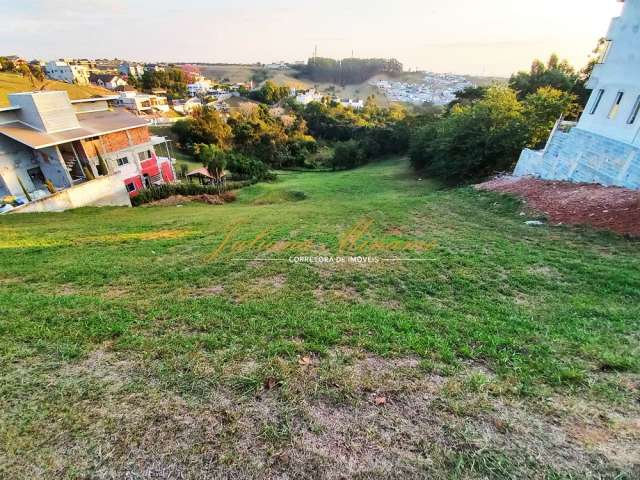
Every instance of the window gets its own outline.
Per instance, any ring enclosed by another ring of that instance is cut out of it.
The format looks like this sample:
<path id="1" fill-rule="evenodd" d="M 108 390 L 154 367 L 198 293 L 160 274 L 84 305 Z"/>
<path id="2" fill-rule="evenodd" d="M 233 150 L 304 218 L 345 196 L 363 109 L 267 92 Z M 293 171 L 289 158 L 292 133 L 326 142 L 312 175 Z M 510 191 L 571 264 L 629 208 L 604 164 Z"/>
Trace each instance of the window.
<path id="1" fill-rule="evenodd" d="M 592 107 L 590 111 L 590 114 L 595 114 L 598 108 L 603 96 L 605 91 L 604 89 L 600 89 L 597 94 L 595 98 L 595 100 Z"/>
<path id="2" fill-rule="evenodd" d="M 152 154 L 151 150 L 146 150 L 138 153 L 140 161 L 144 161 L 149 159 L 152 158 Z"/>
<path id="3" fill-rule="evenodd" d="M 600 54 L 597 61 L 600 64 L 605 63 L 611 50 L 612 42 L 611 40 L 606 40 L 603 45 L 602 45 L 600 50 Z"/>
<path id="4" fill-rule="evenodd" d="M 131 182 L 132 183 L 127 183 L 126 186 L 127 192 L 131 193 L 132 192 L 136 191 L 136 188 L 135 183 Z"/>
<path id="5" fill-rule="evenodd" d="M 128 157 L 124 157 L 116 159 L 116 162 L 118 166 L 123 166 L 129 163 L 129 161 Z"/>
<path id="6" fill-rule="evenodd" d="M 636 122 L 635 121 L 640 111 L 640 96 L 638 96 L 635 103 L 631 113 L 627 121 L 628 124 L 632 124 Z"/>
<path id="7" fill-rule="evenodd" d="M 609 113 L 608 118 L 611 119 L 615 119 L 617 115 L 619 112 L 620 107 L 624 94 L 624 92 L 618 92 L 615 99 L 614 103 Z"/>

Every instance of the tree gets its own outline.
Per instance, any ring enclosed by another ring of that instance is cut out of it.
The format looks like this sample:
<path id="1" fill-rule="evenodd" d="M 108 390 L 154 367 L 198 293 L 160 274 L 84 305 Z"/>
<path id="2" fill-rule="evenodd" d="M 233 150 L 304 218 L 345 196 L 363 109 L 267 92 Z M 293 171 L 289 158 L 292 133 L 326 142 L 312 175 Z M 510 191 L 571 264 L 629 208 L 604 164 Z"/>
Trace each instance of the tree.
<path id="1" fill-rule="evenodd" d="M 0 64 L 1 70 L 5 71 L 6 72 L 11 72 L 15 71 L 15 66 L 14 62 L 5 57 L 0 57 Z"/>
<path id="2" fill-rule="evenodd" d="M 520 152 L 527 142 L 528 136 L 523 112 L 524 108 L 517 98 L 516 92 L 506 87 L 493 86 L 489 88 L 482 99 L 468 106 L 457 106 L 452 109 L 451 113 L 440 120 L 424 127 L 414 136 L 410 150 L 410 158 L 414 167 L 450 183 L 457 183 L 479 179 L 500 171 L 504 171 L 512 167 Z"/>
<path id="3" fill-rule="evenodd" d="M 249 179 L 254 178 L 257 180 L 263 180 L 269 178 L 269 167 L 263 162 L 254 158 L 238 153 L 229 152 L 227 155 L 227 168 L 235 175 L 243 179 Z"/>
<path id="4" fill-rule="evenodd" d="M 584 84 L 585 78 L 570 65 L 566 60 L 560 61 L 556 54 L 552 54 L 546 65 L 538 59 L 534 60 L 529 72 L 521 71 L 511 76 L 509 82 L 509 86 L 513 89 L 518 92 L 518 98 L 521 100 L 527 96 L 536 92 L 542 87 L 552 87 L 558 90 L 578 95 L 579 99 L 583 105 L 586 102 Z"/>
<path id="5" fill-rule="evenodd" d="M 29 68 L 33 77 L 39 81 L 41 82 L 45 80 L 45 75 L 43 71 L 41 66 L 38 64 L 31 64 L 30 63 Z"/>
<path id="6" fill-rule="evenodd" d="M 221 182 L 223 171 L 226 165 L 226 157 L 224 151 L 217 146 L 212 144 L 209 145 L 205 144 L 197 144 L 196 149 L 199 158 L 203 165 L 211 175 L 215 178 L 215 182 L 218 186 L 219 193 L 221 191 Z"/>
<path id="7" fill-rule="evenodd" d="M 546 142 L 551 131 L 556 121 L 562 116 L 566 116 L 575 117 L 579 108 L 576 95 L 550 87 L 541 87 L 534 93 L 527 95 L 523 103 L 524 107 L 523 113 L 528 131 L 528 139 L 527 146 L 534 148 L 542 148 Z"/>
<path id="8" fill-rule="evenodd" d="M 23 63 L 19 65 L 17 70 L 21 75 L 29 80 L 31 84 L 35 87 L 36 84 L 35 79 L 28 65 L 27 65 Z"/>
<path id="9" fill-rule="evenodd" d="M 260 89 L 249 93 L 249 97 L 257 101 L 271 105 L 275 104 L 286 98 L 290 95 L 290 89 L 286 86 L 279 86 L 271 81 L 267 80 Z"/>
<path id="10" fill-rule="evenodd" d="M 231 128 L 218 112 L 214 109 L 205 106 L 194 111 L 191 118 L 177 121 L 172 127 L 172 132 L 176 134 L 181 145 L 191 150 L 197 144 L 203 143 L 208 144 L 214 144 L 224 149 L 229 148 L 232 142 L 232 132 Z"/>
<path id="11" fill-rule="evenodd" d="M 364 163 L 366 158 L 365 153 L 361 145 L 356 140 L 348 140 L 350 141 L 340 142 L 336 144 L 331 164 L 333 169 L 347 169 L 354 168 Z"/>

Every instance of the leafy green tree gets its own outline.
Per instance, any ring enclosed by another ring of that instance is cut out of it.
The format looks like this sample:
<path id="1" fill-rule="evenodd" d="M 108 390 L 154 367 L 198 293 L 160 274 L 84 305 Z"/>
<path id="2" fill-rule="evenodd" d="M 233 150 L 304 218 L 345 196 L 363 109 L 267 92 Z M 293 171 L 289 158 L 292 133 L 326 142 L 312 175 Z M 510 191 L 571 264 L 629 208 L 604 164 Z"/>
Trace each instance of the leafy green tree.
<path id="1" fill-rule="evenodd" d="M 225 152 L 216 145 L 198 144 L 196 150 L 199 158 L 203 165 L 207 170 L 215 179 L 219 191 L 220 193 L 222 188 L 221 181 L 223 172 L 226 165 L 226 157 Z"/>
<path id="2" fill-rule="evenodd" d="M 31 75 L 36 79 L 41 82 L 45 80 L 45 75 L 42 68 L 39 64 L 29 64 L 29 68 L 31 72 Z"/>
<path id="3" fill-rule="evenodd" d="M 450 183 L 457 183 L 475 180 L 511 168 L 528 139 L 527 131 L 524 121 L 524 106 L 517 100 L 516 92 L 506 87 L 490 87 L 482 99 L 468 106 L 456 106 L 449 115 L 440 120 L 423 127 L 414 137 L 410 151 L 411 163 L 418 169 L 423 170 L 428 174 Z"/>
<path id="4" fill-rule="evenodd" d="M 565 60 L 561 61 L 556 54 L 552 54 L 546 65 L 538 59 L 534 60 L 529 71 L 521 71 L 511 76 L 509 82 L 509 86 L 513 89 L 518 92 L 518 98 L 522 100 L 528 95 L 536 92 L 542 87 L 552 87 L 559 90 L 577 95 L 580 103 L 584 105 L 588 97 L 588 93 L 585 87 L 585 83 L 587 79 L 583 72 L 578 72 Z"/>
<path id="5" fill-rule="evenodd" d="M 351 169 L 364 164 L 366 159 L 366 154 L 360 143 L 354 140 L 351 140 L 337 143 L 335 147 L 331 165 L 334 170 L 339 169 Z"/>
<path id="6" fill-rule="evenodd" d="M 172 132 L 176 134 L 178 140 L 182 146 L 188 149 L 192 149 L 197 143 L 214 144 L 224 149 L 229 148 L 232 143 L 232 132 L 231 128 L 220 114 L 215 109 L 205 106 L 194 111 L 191 117 L 186 119 L 177 121 L 172 127 Z"/>
<path id="7" fill-rule="evenodd" d="M 550 87 L 541 87 L 534 93 L 527 95 L 523 102 L 524 108 L 523 113 L 528 131 L 528 139 L 527 146 L 534 148 L 540 148 L 544 146 L 555 123 L 562 116 L 576 117 L 579 108 L 576 95 Z"/>
<path id="8" fill-rule="evenodd" d="M 280 86 L 269 80 L 267 80 L 260 89 L 249 93 L 249 97 L 255 100 L 270 105 L 275 104 L 290 96 L 290 88 L 284 85 Z"/>
<path id="9" fill-rule="evenodd" d="M 270 177 L 268 166 L 263 162 L 259 160 L 239 153 L 229 152 L 227 155 L 227 168 L 236 176 L 242 179 L 249 179 L 254 178 L 258 180 L 263 180 Z"/>
<path id="10" fill-rule="evenodd" d="M 9 72 L 14 72 L 15 70 L 15 66 L 14 62 L 5 57 L 0 57 L 0 66 L 2 67 L 2 71 Z"/>

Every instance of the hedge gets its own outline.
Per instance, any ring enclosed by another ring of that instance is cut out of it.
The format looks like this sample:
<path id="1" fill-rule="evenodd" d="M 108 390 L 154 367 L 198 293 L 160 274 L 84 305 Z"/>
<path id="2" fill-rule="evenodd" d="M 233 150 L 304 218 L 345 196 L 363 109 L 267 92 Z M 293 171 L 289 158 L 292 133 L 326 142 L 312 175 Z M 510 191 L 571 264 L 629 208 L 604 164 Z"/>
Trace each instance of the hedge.
<path id="1" fill-rule="evenodd" d="M 131 198 L 132 206 L 138 206 L 147 203 L 167 198 L 171 196 L 178 195 L 188 196 L 205 194 L 214 195 L 220 194 L 218 185 L 204 185 L 193 183 L 166 183 L 168 184 L 156 185 L 140 190 L 137 196 Z M 235 190 L 257 183 L 256 179 L 241 181 L 227 181 L 222 186 L 223 191 Z"/>

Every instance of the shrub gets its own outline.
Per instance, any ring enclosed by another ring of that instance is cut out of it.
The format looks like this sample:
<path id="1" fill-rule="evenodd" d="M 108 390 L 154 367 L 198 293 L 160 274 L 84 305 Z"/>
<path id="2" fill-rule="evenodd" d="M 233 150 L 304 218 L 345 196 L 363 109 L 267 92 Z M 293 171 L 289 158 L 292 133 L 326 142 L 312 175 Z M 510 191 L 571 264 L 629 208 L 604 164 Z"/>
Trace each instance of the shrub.
<path id="1" fill-rule="evenodd" d="M 362 145 L 358 142 L 354 140 L 350 140 L 345 142 L 340 142 L 336 144 L 332 161 L 332 169 L 347 169 L 354 168 L 364 163 L 366 159 L 366 154 Z"/>
<path id="2" fill-rule="evenodd" d="M 227 167 L 236 177 L 243 179 L 249 179 L 254 178 L 258 180 L 264 180 L 269 174 L 269 168 L 265 163 L 257 159 L 238 153 L 228 153 Z"/>
<path id="3" fill-rule="evenodd" d="M 157 185 L 139 191 L 138 195 L 131 199 L 133 207 L 158 200 L 161 200 L 176 195 L 190 196 L 201 195 L 217 195 L 220 193 L 218 185 L 201 185 L 193 183 L 173 183 L 169 184 Z M 245 181 L 235 182 L 229 181 L 224 183 L 222 187 L 225 191 L 220 194 L 224 199 L 224 195 L 231 194 L 228 198 L 235 198 L 233 193 L 228 190 L 235 190 L 256 183 L 254 179 Z"/>

